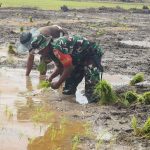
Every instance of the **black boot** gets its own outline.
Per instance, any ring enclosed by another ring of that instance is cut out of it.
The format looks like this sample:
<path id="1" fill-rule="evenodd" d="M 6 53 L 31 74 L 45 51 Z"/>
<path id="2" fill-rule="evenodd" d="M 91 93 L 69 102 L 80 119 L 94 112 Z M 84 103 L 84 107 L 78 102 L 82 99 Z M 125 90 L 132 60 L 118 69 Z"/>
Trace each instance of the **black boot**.
<path id="1" fill-rule="evenodd" d="M 76 87 L 67 87 L 69 88 L 64 87 L 62 94 L 67 95 L 75 95 L 76 91 Z"/>

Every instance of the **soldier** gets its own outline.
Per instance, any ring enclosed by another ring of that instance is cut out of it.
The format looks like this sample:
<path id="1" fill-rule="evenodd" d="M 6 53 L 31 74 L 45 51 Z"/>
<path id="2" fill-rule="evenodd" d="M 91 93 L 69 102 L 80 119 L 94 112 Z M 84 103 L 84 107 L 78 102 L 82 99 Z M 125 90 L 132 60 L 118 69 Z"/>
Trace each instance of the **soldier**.
<path id="1" fill-rule="evenodd" d="M 61 37 L 54 41 L 51 39 L 46 37 L 41 34 L 40 35 L 33 39 L 31 43 L 32 47 L 28 50 L 33 55 L 37 53 L 40 54 L 48 55 L 55 64 L 56 68 L 53 73 L 49 76 L 49 80 L 51 83 L 51 87 L 54 89 L 58 89 L 63 82 L 65 82 L 65 85 L 62 93 L 68 95 L 75 94 L 78 85 L 82 80 L 84 76 L 85 78 L 85 95 L 87 98 L 89 103 L 90 102 L 97 102 L 98 98 L 93 92 L 94 90 L 95 85 L 99 82 L 100 78 L 100 74 L 102 74 L 103 70 L 102 66 L 101 65 L 101 58 L 103 54 L 103 51 L 101 47 L 94 42 L 92 42 L 81 36 L 74 35 L 72 36 L 67 36 Z M 53 79 L 60 74 L 59 80 L 54 82 Z"/>
<path id="2" fill-rule="evenodd" d="M 26 47 L 27 46 L 31 46 L 31 42 L 34 36 L 41 34 L 46 36 L 47 37 L 53 37 L 51 38 L 55 39 L 68 34 L 66 30 L 61 27 L 57 25 L 52 25 L 54 26 L 48 26 L 42 27 L 37 30 L 31 29 L 30 32 L 23 32 L 20 36 L 20 41 L 21 45 L 18 47 L 18 51 L 23 51 L 27 50 Z M 40 70 L 40 75 L 45 75 L 47 70 L 47 64 L 51 62 L 51 59 L 46 55 L 42 55 L 41 53 L 40 62 L 39 66 L 42 65 L 44 69 L 45 70 Z M 34 61 L 34 56 L 33 54 L 29 53 L 27 61 L 26 76 L 30 76 L 29 75 L 32 69 Z"/>

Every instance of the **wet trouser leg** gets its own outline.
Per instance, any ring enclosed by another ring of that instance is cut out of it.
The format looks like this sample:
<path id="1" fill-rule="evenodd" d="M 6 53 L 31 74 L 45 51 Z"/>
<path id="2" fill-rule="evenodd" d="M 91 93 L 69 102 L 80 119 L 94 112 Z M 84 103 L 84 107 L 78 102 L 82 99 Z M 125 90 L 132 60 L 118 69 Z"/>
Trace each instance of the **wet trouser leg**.
<path id="1" fill-rule="evenodd" d="M 75 94 L 76 90 L 76 89 L 78 85 L 82 80 L 84 76 L 84 66 L 83 65 L 81 66 L 82 65 L 77 65 L 72 72 L 69 78 L 66 79 L 64 88 L 63 93 L 64 94 L 68 95 Z"/>
<path id="2" fill-rule="evenodd" d="M 84 66 L 85 74 L 85 95 L 87 98 L 89 103 L 93 102 L 97 102 L 99 99 L 99 97 L 94 94 L 95 85 L 100 81 L 100 75 L 101 71 L 100 64 L 100 58 L 96 56 L 97 57 L 93 56 L 91 57 L 89 57 L 85 63 L 85 68 Z"/>

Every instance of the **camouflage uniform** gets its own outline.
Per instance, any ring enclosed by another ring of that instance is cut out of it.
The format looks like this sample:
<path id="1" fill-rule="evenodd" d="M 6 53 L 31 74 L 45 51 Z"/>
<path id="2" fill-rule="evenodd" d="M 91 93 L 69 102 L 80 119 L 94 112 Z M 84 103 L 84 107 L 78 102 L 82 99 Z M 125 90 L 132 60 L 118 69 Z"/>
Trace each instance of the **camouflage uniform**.
<path id="1" fill-rule="evenodd" d="M 85 38 L 81 36 L 73 36 L 69 37 L 62 37 L 57 40 L 53 43 L 52 42 L 53 50 L 54 54 L 56 49 L 57 50 L 61 51 L 64 54 L 69 54 L 72 58 L 72 63 L 74 66 L 75 67 L 71 74 L 69 78 L 66 79 L 65 84 L 64 90 L 69 89 L 67 90 L 71 90 L 75 92 L 78 85 L 82 80 L 84 76 L 85 78 L 85 94 L 89 102 L 97 101 L 97 99 L 94 95 L 93 93 L 94 87 L 98 82 L 100 79 L 100 74 L 102 74 L 103 70 L 102 66 L 101 65 L 101 58 L 103 54 L 101 47 L 96 44 L 91 42 Z M 59 62 L 59 57 L 56 58 L 51 60 L 53 60 Z"/>

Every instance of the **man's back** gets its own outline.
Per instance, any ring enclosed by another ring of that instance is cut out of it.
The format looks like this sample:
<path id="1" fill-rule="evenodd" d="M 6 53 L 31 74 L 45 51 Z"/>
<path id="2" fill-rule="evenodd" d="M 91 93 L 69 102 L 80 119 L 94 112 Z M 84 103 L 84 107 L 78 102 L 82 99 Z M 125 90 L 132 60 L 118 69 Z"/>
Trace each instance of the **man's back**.
<path id="1" fill-rule="evenodd" d="M 38 31 L 40 31 L 41 34 L 48 36 L 52 36 L 52 38 L 59 38 L 60 37 L 68 34 L 66 30 L 59 26 L 55 25 L 51 26 L 47 26 L 39 28 Z"/>

